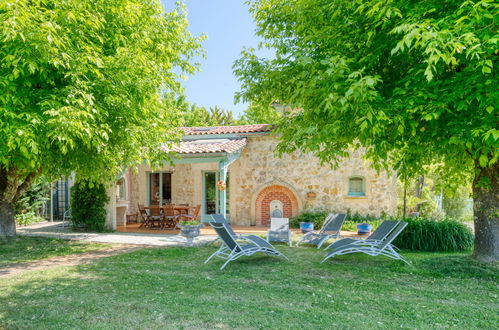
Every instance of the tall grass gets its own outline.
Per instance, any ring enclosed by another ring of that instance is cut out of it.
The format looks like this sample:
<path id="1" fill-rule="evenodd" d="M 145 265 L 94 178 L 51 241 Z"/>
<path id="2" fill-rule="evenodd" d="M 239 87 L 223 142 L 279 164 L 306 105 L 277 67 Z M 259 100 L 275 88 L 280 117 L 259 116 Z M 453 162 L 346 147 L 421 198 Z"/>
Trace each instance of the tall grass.
<path id="1" fill-rule="evenodd" d="M 416 251 L 442 252 L 459 251 L 465 251 L 471 249 L 473 245 L 473 235 L 470 229 L 465 225 L 459 222 L 452 220 L 445 220 L 437 221 L 421 218 L 405 219 L 408 224 L 404 231 L 395 240 L 394 245 L 400 248 Z"/>

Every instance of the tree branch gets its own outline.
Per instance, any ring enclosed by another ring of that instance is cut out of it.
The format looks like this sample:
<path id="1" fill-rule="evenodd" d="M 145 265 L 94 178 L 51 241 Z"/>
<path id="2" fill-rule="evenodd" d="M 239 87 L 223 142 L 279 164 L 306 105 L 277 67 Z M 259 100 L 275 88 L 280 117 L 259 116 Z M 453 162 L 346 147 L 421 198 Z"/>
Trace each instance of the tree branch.
<path id="1" fill-rule="evenodd" d="M 30 188 L 33 181 L 33 180 L 37 178 L 41 171 L 41 169 L 38 169 L 37 171 L 29 173 L 24 180 L 17 188 L 16 192 L 13 197 L 12 202 L 14 202 L 18 200 L 24 192 Z"/>

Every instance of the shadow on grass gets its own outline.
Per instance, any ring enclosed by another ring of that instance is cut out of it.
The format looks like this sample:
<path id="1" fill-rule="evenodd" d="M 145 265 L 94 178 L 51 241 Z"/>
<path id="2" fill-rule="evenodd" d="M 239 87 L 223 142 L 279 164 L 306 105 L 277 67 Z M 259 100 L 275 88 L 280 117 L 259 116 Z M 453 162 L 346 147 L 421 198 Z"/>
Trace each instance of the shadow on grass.
<path id="1" fill-rule="evenodd" d="M 470 278 L 499 281 L 499 263 L 485 264 L 473 259 L 471 256 L 453 256 L 448 255 L 444 256 L 437 256 L 420 260 L 417 267 L 428 274 L 427 275 L 444 277 L 463 278 L 463 279 Z"/>
<path id="2" fill-rule="evenodd" d="M 289 327 L 303 328 L 346 327 L 375 328 L 382 324 L 388 328 L 398 327 L 402 324 L 409 328 L 422 328 L 429 323 L 427 310 L 432 301 L 440 301 L 438 314 L 433 313 L 431 317 L 440 321 L 442 328 L 460 322 L 462 327 L 487 327 L 495 323 L 494 306 L 490 302 L 490 283 L 482 283 L 474 278 L 494 278 L 495 269 L 481 264 L 473 265 L 467 255 L 416 253 L 407 253 L 408 259 L 414 262 L 415 268 L 387 258 L 358 255 L 341 256 L 320 265 L 325 252 L 317 249 L 278 246 L 279 250 L 290 258 L 290 263 L 279 258 L 260 255 L 238 259 L 221 272 L 222 259 L 202 264 L 217 247 L 191 248 L 151 248 L 97 260 L 93 263 L 67 268 L 49 270 L 35 274 L 27 274 L 9 283 L 0 284 L 0 305 L 6 307 L 0 314 L 0 323 L 12 328 L 116 328 L 180 328 L 213 327 L 240 328 Z M 459 304 L 442 302 L 449 292 L 457 292 Z M 484 317 L 476 319 L 475 310 L 480 310 Z M 472 284 L 475 291 L 461 289 Z M 406 283 L 415 283 L 409 291 Z M 438 277 L 460 277 L 452 280 Z M 451 313 L 456 320 L 448 320 Z M 366 307 L 366 302 L 375 309 Z"/>

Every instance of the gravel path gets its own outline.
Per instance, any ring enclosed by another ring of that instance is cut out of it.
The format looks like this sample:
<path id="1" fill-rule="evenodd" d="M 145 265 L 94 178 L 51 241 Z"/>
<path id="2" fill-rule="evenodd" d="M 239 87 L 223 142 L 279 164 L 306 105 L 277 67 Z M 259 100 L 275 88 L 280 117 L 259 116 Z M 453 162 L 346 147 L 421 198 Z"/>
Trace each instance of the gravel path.
<path id="1" fill-rule="evenodd" d="M 186 239 L 180 235 L 166 234 L 132 233 L 122 233 L 118 232 L 108 233 L 92 233 L 72 232 L 70 228 L 62 226 L 61 222 L 45 222 L 33 225 L 17 228 L 17 234 L 26 236 L 41 237 L 56 238 L 72 240 L 79 240 L 91 242 L 105 243 L 128 244 L 171 247 L 179 247 L 186 246 Z M 204 245 L 213 242 L 217 237 L 213 235 L 203 235 L 194 239 L 194 245 Z"/>

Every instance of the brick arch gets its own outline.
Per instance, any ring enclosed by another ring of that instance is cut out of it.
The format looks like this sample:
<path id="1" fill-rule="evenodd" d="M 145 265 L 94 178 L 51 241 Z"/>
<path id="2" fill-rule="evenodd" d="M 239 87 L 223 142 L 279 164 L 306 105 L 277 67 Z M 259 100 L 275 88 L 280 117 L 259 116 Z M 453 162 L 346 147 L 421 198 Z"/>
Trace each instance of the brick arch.
<path id="1" fill-rule="evenodd" d="M 284 217 L 289 218 L 297 215 L 299 210 L 299 203 L 296 196 L 289 188 L 279 185 L 271 185 L 261 190 L 258 194 L 255 201 L 255 218 L 257 226 L 268 225 L 270 221 L 270 202 L 277 199 L 283 203 L 283 209 Z"/>

